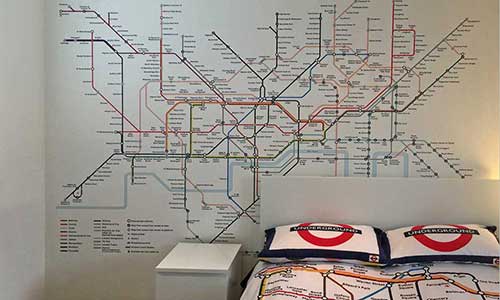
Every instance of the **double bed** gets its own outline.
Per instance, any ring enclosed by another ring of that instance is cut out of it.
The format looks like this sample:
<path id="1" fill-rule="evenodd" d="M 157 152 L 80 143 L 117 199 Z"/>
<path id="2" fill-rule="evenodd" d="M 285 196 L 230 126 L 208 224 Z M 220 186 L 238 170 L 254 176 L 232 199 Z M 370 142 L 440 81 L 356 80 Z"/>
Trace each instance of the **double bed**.
<path id="1" fill-rule="evenodd" d="M 498 181 L 490 180 L 365 179 L 349 178 L 285 177 L 267 179 L 262 185 L 261 206 L 261 226 L 264 230 L 287 224 L 307 222 L 324 222 L 348 224 L 369 224 L 386 230 L 414 224 L 481 224 L 498 226 L 499 217 L 500 186 Z M 431 299 L 440 300 L 499 299 L 500 289 L 498 261 L 491 264 L 480 264 L 445 262 L 414 263 L 383 267 L 333 261 L 302 261 L 282 263 L 259 262 L 251 273 L 241 300 L 284 300 L 293 299 L 352 300 L 356 299 L 393 300 L 416 300 Z"/>

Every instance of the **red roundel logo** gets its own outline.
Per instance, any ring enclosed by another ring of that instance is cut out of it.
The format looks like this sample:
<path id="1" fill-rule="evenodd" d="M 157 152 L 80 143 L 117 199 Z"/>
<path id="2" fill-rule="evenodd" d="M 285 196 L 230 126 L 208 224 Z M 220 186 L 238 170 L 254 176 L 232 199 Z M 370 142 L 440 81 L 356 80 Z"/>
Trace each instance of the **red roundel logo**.
<path id="1" fill-rule="evenodd" d="M 433 250 L 441 252 L 452 252 L 460 249 L 466 246 L 473 238 L 473 234 L 469 233 L 460 233 L 456 239 L 449 241 L 439 241 L 432 239 L 424 233 L 422 234 L 416 234 L 412 236 L 423 245 Z M 425 228 L 424 224 L 423 225 L 415 226 L 410 231 L 419 231 Z M 459 225 L 448 225 L 458 229 L 469 230 L 467 227 Z"/>
<path id="2" fill-rule="evenodd" d="M 327 247 L 331 247 L 340 245 L 348 241 L 354 236 L 354 232 L 348 231 L 343 232 L 339 235 L 335 237 L 328 238 L 322 237 L 317 236 L 312 234 L 310 230 L 297 230 L 297 232 L 302 239 L 314 245 L 318 246 Z M 338 224 L 338 226 L 347 229 L 355 229 L 350 226 L 345 224 Z M 312 223 L 303 223 L 297 227 L 306 227 L 304 228 L 310 227 Z"/>

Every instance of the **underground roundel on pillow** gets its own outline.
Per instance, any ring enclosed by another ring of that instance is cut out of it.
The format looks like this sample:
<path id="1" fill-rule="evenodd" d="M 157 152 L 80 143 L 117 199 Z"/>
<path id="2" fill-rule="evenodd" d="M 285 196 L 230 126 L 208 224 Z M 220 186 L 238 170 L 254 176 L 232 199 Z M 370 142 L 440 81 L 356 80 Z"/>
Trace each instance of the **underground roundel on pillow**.
<path id="1" fill-rule="evenodd" d="M 297 226 L 290 228 L 290 230 L 296 232 L 303 240 L 308 242 L 314 245 L 324 247 L 333 247 L 341 245 L 349 241 L 356 234 L 362 234 L 362 231 L 358 229 L 354 229 L 352 226 L 344 224 L 332 225 L 314 225 L 311 223 L 304 223 Z M 327 233 L 325 237 L 320 234 L 315 235 L 315 231 L 320 232 Z"/>
<path id="2" fill-rule="evenodd" d="M 489 264 L 498 264 L 498 258 L 500 250 L 500 246 L 494 234 L 496 227 L 488 227 L 475 224 L 463 225 L 449 224 L 451 225 L 421 225 L 401 228 L 389 231 L 387 233 L 391 250 L 391 264 L 399 264 L 419 262 L 447 261 L 464 262 L 471 262 Z"/>
<path id="3" fill-rule="evenodd" d="M 386 263 L 389 257 L 387 239 L 383 231 L 369 226 L 342 224 L 312 223 L 310 222 L 277 227 L 266 231 L 266 240 L 265 247 L 258 257 L 262 260 L 276 263 L 290 261 L 322 261 L 327 260 L 359 262 L 369 264 L 381 265 Z"/>

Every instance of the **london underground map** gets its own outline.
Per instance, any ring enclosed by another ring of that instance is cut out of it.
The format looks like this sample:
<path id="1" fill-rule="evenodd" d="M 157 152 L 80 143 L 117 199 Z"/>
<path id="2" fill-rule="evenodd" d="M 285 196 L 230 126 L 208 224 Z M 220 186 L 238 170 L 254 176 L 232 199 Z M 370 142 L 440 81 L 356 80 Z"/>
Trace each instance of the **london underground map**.
<path id="1" fill-rule="evenodd" d="M 52 239 L 48 257 L 68 273 L 76 260 L 67 255 L 78 254 L 78 264 L 95 267 L 94 254 L 114 255 L 116 260 L 139 256 L 150 263 L 180 240 L 207 242 L 243 242 L 249 260 L 261 248 L 262 238 L 254 238 L 259 233 L 260 183 L 269 177 L 302 175 L 375 177 L 386 176 L 466 179 L 474 177 L 489 177 L 498 173 L 498 87 L 498 51 L 498 23 L 489 0 L 473 6 L 470 1 L 364 0 L 314 1 L 171 0 L 161 1 L 89 1 L 50 2 L 48 15 L 49 38 L 47 167 L 49 235 Z"/>
<path id="2" fill-rule="evenodd" d="M 257 266 L 257 270 L 250 280 L 241 300 L 268 299 L 323 299 L 382 299 L 386 300 L 399 299 L 499 299 L 499 294 L 498 268 L 490 266 L 445 264 L 425 265 L 413 265 L 394 267 L 383 269 L 337 263 L 328 264 L 324 263 L 295 264 L 291 263 L 279 265 L 265 264 L 261 263 Z"/>

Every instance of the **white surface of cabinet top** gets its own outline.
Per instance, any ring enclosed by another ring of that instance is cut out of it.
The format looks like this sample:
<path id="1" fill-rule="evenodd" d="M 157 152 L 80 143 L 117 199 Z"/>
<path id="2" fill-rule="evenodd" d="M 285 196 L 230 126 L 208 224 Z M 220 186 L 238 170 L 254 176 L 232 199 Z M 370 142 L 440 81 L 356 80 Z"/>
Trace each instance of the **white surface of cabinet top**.
<path id="1" fill-rule="evenodd" d="M 241 247 L 241 244 L 212 244 L 190 243 L 178 243 L 175 247 L 155 268 L 156 272 L 200 273 L 224 273 L 228 272 Z"/>

